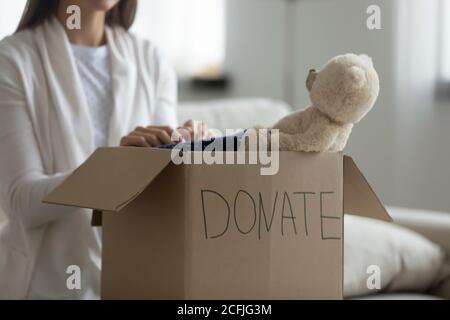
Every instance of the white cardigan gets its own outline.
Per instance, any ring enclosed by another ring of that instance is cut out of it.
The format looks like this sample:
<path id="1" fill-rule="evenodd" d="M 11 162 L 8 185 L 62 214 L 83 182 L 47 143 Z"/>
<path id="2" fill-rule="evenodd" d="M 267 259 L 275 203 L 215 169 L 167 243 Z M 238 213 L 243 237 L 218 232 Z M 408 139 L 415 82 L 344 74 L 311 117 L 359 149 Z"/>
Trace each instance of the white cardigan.
<path id="1" fill-rule="evenodd" d="M 21 32 L 0 41 L 0 203 L 8 218 L 8 222 L 0 232 L 0 298 L 15 299 L 29 298 L 50 299 L 56 298 L 64 299 L 99 298 L 101 257 L 101 245 L 90 224 L 91 212 L 87 210 L 41 204 L 41 199 L 56 186 L 94 151 L 94 134 L 87 104 L 66 33 L 58 21 L 54 18 L 35 29 Z M 176 77 L 170 66 L 151 43 L 139 40 L 120 28 L 107 28 L 106 35 L 112 61 L 113 108 L 108 139 L 109 146 L 117 146 L 121 138 L 136 127 L 152 124 L 176 125 Z M 70 265 L 78 265 L 81 271 L 81 290 L 68 290 L 66 283 L 69 276 L 66 271 Z"/>

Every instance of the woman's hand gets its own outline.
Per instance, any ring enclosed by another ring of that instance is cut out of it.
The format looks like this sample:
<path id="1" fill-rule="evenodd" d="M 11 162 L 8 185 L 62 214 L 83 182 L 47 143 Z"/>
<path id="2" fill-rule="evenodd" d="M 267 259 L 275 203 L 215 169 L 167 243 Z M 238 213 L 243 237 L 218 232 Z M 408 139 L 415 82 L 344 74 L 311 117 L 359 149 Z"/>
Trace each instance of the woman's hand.
<path id="1" fill-rule="evenodd" d="M 157 147 L 161 145 L 168 144 L 176 143 L 180 141 L 180 135 L 175 132 L 174 133 L 174 129 L 168 126 L 149 126 L 145 127 L 138 127 L 128 135 L 122 138 L 120 142 L 120 146 L 150 147 Z"/>
<path id="2" fill-rule="evenodd" d="M 129 134 L 121 139 L 120 146 L 151 147 L 157 147 L 166 144 L 170 144 L 203 139 L 207 137 L 207 128 L 205 123 L 189 120 L 180 127 L 175 130 L 169 126 L 156 126 L 138 127 Z"/>
<path id="3" fill-rule="evenodd" d="M 181 135 L 183 139 L 188 141 L 191 140 L 199 140 L 206 139 L 208 136 L 208 129 L 206 123 L 199 121 L 189 120 L 187 121 L 186 121 L 182 127 L 177 128 L 177 132 Z"/>

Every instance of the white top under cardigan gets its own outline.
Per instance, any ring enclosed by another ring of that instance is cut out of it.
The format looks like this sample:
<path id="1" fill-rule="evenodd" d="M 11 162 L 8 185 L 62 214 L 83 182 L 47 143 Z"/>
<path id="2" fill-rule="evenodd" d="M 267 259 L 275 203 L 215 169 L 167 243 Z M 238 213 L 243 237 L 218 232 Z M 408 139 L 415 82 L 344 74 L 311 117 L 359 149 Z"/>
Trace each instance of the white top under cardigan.
<path id="1" fill-rule="evenodd" d="M 71 45 L 77 68 L 82 84 L 94 130 L 94 135 L 95 147 L 103 147 L 108 145 L 108 141 L 109 124 L 112 112 L 113 101 L 112 96 L 111 69 L 109 55 L 109 50 L 107 46 L 96 47 L 94 48 Z"/>
<path id="2" fill-rule="evenodd" d="M 69 42 L 64 30 L 57 20 L 53 18 L 35 29 L 23 31 L 0 41 L 0 204 L 9 219 L 0 232 L 0 298 L 17 299 L 27 298 L 64 299 L 99 298 L 101 247 L 94 230 L 90 225 L 91 211 L 87 210 L 42 204 L 40 200 L 59 184 L 95 150 L 95 129 L 82 83 Z M 107 28 L 106 33 L 111 63 L 111 79 L 113 102 L 107 138 L 107 145 L 117 146 L 121 138 L 136 127 L 151 124 L 176 125 L 176 78 L 173 70 L 151 43 L 139 40 L 120 28 Z M 81 270 L 81 290 L 69 290 L 65 284 L 69 275 L 65 272 L 70 265 L 78 265 Z"/>

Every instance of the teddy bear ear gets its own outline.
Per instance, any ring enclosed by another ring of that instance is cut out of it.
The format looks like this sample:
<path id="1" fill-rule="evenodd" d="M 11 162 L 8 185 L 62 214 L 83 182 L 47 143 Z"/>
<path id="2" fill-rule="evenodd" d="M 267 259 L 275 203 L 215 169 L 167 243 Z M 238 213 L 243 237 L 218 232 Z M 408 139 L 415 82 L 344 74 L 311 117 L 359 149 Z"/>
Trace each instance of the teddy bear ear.
<path id="1" fill-rule="evenodd" d="M 309 92 L 312 90 L 312 86 L 314 82 L 316 79 L 318 72 L 314 69 L 310 69 L 309 72 L 308 76 L 306 80 L 306 86 Z"/>
<path id="2" fill-rule="evenodd" d="M 344 85 L 349 91 L 353 91 L 357 90 L 361 88 L 365 85 L 366 80 L 366 76 L 365 71 L 363 68 L 357 66 L 353 66 L 351 67 L 345 71 L 344 80 Z"/>

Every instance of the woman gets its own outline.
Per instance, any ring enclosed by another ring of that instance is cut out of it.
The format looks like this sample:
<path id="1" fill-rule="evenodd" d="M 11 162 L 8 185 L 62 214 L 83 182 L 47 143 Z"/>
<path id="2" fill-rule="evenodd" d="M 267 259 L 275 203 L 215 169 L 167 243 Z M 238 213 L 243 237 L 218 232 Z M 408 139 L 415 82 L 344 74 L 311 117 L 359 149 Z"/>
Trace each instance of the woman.
<path id="1" fill-rule="evenodd" d="M 99 298 L 100 256 L 101 248 L 98 234 L 90 225 L 91 213 L 86 210 L 46 205 L 41 203 L 42 198 L 59 184 L 99 146 L 141 146 L 150 147 L 171 143 L 172 129 L 177 124 L 176 105 L 176 78 L 172 68 L 152 44 L 135 38 L 127 31 L 133 22 L 136 9 L 136 0 L 29 0 L 16 34 L 0 42 L 0 176 L 1 206 L 9 218 L 0 235 L 0 298 L 16 299 L 27 298 Z M 77 5 L 81 10 L 81 29 L 69 30 L 67 20 L 73 18 L 67 9 L 71 5 Z M 66 282 L 72 274 L 73 265 L 80 267 L 81 287 L 68 287 Z"/>

